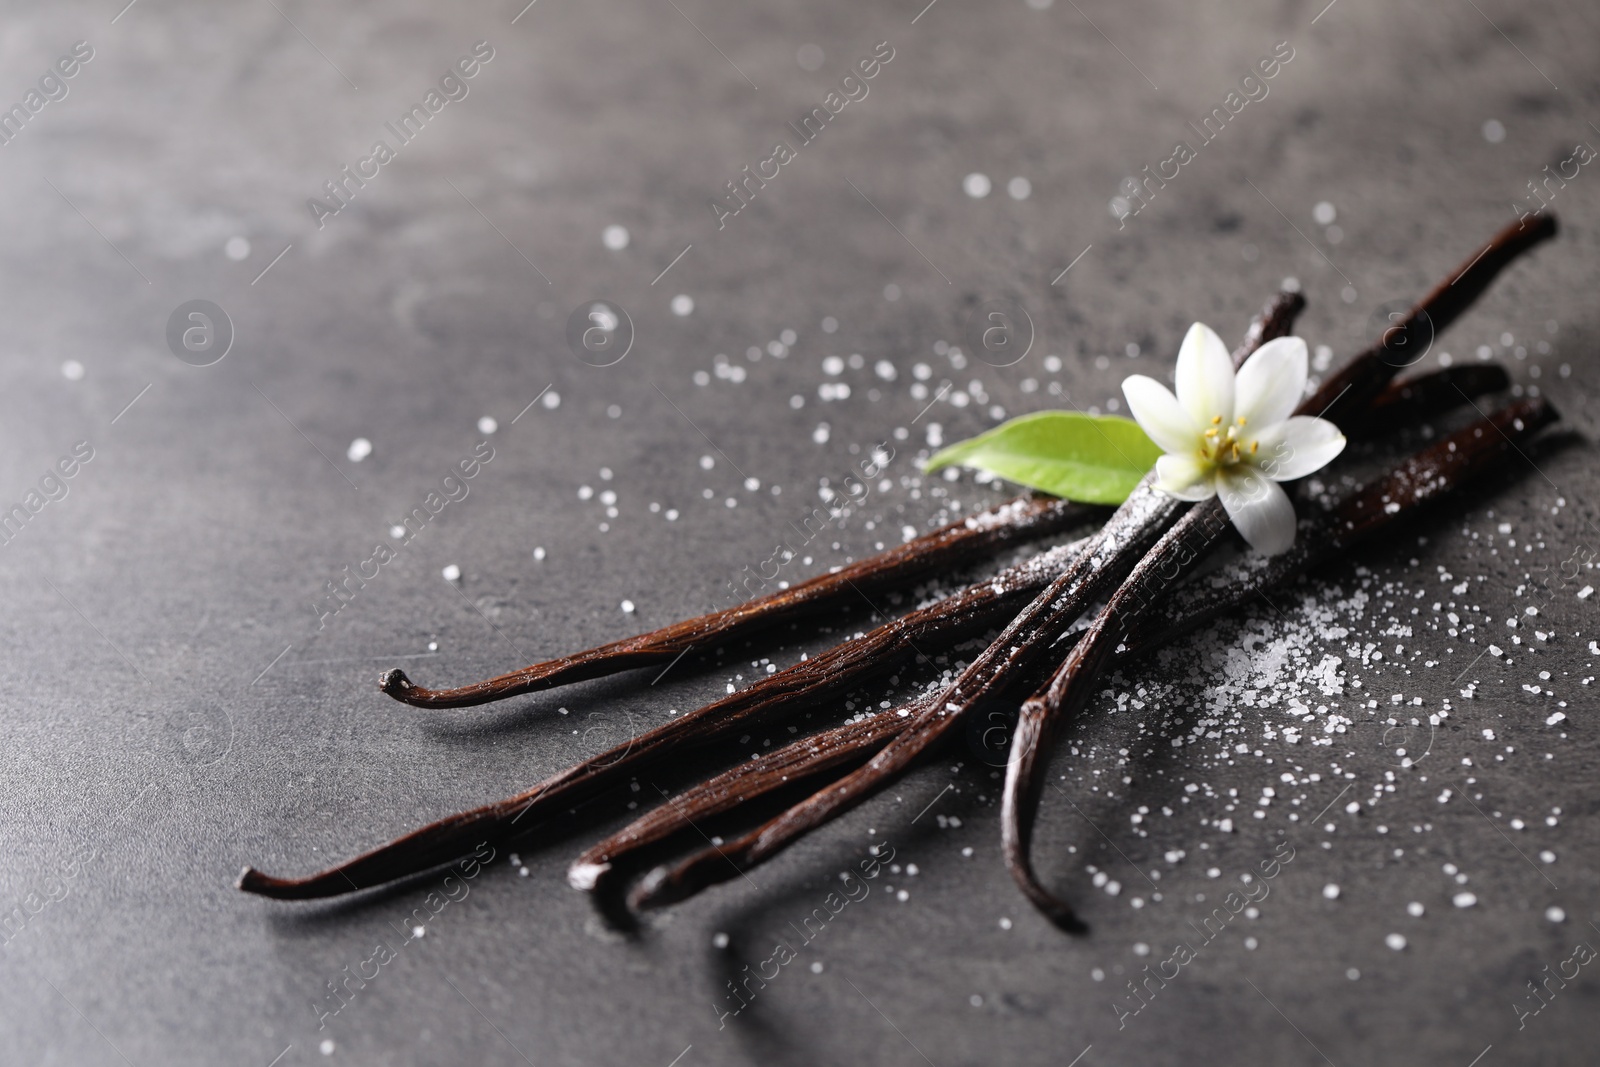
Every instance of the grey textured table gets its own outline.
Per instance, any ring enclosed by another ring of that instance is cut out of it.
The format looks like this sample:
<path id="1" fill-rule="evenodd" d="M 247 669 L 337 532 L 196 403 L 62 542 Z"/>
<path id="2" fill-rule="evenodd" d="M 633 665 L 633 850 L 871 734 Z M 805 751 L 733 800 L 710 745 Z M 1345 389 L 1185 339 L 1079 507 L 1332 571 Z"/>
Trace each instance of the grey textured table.
<path id="1" fill-rule="evenodd" d="M 1106 410 L 1129 371 L 1162 372 L 1195 318 L 1232 337 L 1286 275 L 1311 299 L 1299 332 L 1342 357 L 1363 346 L 1390 303 L 1415 297 L 1544 189 L 1564 233 L 1508 273 L 1425 360 L 1494 355 L 1588 435 L 1597 379 L 1593 268 L 1600 180 L 1573 147 L 1600 144 L 1595 9 L 1579 2 L 995 3 L 571 3 L 203 3 L 8 5 L 0 44 L 3 208 L 0 469 L 4 744 L 0 746 L 0 1061 L 50 1064 L 583 1063 L 1479 1064 L 1591 1062 L 1596 979 L 1576 946 L 1597 937 L 1592 572 L 1600 489 L 1585 438 L 1109 686 L 1058 756 L 1039 841 L 1045 877 L 1079 903 L 1093 932 L 1067 938 L 1028 909 L 999 863 L 994 770 L 958 750 L 753 873 L 648 920 L 637 939 L 609 934 L 563 878 L 569 857 L 689 771 L 625 789 L 463 883 L 432 878 L 342 903 L 281 905 L 233 889 L 241 866 L 304 874 L 435 817 L 514 792 L 611 741 L 822 645 L 795 632 L 722 668 L 635 675 L 474 712 L 414 712 L 375 691 L 379 669 L 400 665 L 425 685 L 463 682 L 703 611 L 881 440 L 897 451 L 881 485 L 809 553 L 808 574 L 1005 495 L 1002 486 L 919 477 L 917 456 L 1011 414 L 1069 403 Z M 1006 298 L 1029 310 L 1033 350 L 1005 369 L 972 360 L 964 323 L 980 301 Z M 603 298 L 627 310 L 633 343 L 620 363 L 570 349 L 567 317 Z M 803 921 L 874 842 L 890 842 L 896 864 L 803 944 Z M 1287 847 L 1259 905 L 1209 938 L 1203 925 L 1229 886 Z M 1195 957 L 1137 1001 L 1128 988 L 1183 941 Z M 728 984 L 764 970 L 782 938 L 797 955 L 738 1003 Z M 327 594 L 381 545 L 394 555 L 343 601 Z M 1175 172 L 1152 196 L 1107 208 L 1126 177 Z M 227 316 L 178 321 L 176 358 L 168 320 L 197 299 Z M 445 483 L 458 461 L 493 450 L 471 481 Z M 795 129 L 818 106 L 837 112 L 805 141 Z M 1272 79 L 1240 84 L 1283 41 Z M 434 492 L 437 515 L 390 533 Z"/>

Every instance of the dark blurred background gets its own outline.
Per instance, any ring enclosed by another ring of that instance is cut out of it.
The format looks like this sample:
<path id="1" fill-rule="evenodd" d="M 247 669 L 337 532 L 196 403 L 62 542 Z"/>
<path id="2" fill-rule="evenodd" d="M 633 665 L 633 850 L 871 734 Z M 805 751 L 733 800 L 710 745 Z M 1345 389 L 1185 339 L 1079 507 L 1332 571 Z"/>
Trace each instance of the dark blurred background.
<path id="1" fill-rule="evenodd" d="M 1596 985 L 1588 968 L 1532 1006 L 1529 990 L 1597 936 L 1592 599 L 1566 587 L 1541 609 L 1552 632 L 1506 670 L 1473 669 L 1457 642 L 1419 624 L 1397 669 L 1345 663 L 1381 697 L 1423 698 L 1429 761 L 1404 765 L 1383 719 L 1290 751 L 1246 716 L 1249 743 L 1298 766 L 1310 811 L 1332 800 L 1338 833 L 1245 812 L 1284 768 L 1192 746 L 1125 763 L 1138 724 L 1103 714 L 1044 809 L 1046 874 L 1081 905 L 1093 933 L 1067 938 L 1030 911 L 999 864 L 993 770 L 967 752 L 934 763 L 758 872 L 649 920 L 634 940 L 608 932 L 563 879 L 568 858 L 654 793 L 621 794 L 488 871 L 406 942 L 429 881 L 335 905 L 275 905 L 232 888 L 242 865 L 303 874 L 449 812 L 516 792 L 587 753 L 766 669 L 596 683 L 478 712 L 418 713 L 376 692 L 378 671 L 400 665 L 424 685 L 465 682 L 704 611 L 878 441 L 898 451 L 885 485 L 807 563 L 808 574 L 1008 495 L 999 484 L 921 478 L 916 457 L 1022 412 L 1065 405 L 1109 411 L 1125 374 L 1166 368 L 1193 319 L 1233 337 L 1286 277 L 1311 301 L 1300 328 L 1326 370 L 1535 200 L 1531 188 L 1600 137 L 1594 6 L 1474 0 L 1120 4 L 1094 0 L 735 4 L 724 1 L 337 4 L 110 2 L 6 5 L 0 37 L 0 503 L 11 517 L 1 549 L 0 1060 L 44 1064 L 801 1064 L 1588 1063 Z M 1328 579 L 1353 590 L 1365 566 L 1374 610 L 1314 634 L 1311 659 L 1397 641 L 1381 599 L 1431 605 L 1468 578 L 1481 631 L 1501 640 L 1535 595 L 1528 575 L 1597 545 L 1593 456 L 1585 438 L 1418 532 L 1366 552 Z M 1563 235 L 1511 270 L 1425 360 L 1497 358 L 1589 435 L 1597 377 L 1593 288 L 1600 173 L 1585 165 L 1542 189 Z M 1215 871 L 1251 870 L 1287 832 L 1299 849 L 1258 919 L 1218 940 L 1135 1018 L 1118 1019 L 1130 982 L 1188 932 Z M 901 866 L 733 1018 L 728 990 L 873 842 L 889 840 Z M 973 357 L 967 322 L 988 300 L 1027 311 L 1029 355 L 1003 368 Z M 390 533 L 466 456 L 494 456 L 420 534 Z M 333 1016 L 329 992 L 383 943 L 406 947 Z M 328 599 L 328 583 L 402 539 L 392 561 L 347 604 Z M 1181 140 L 1194 151 L 1172 179 L 1131 199 L 1123 183 L 1159 171 Z M 1198 644 L 1128 684 L 1192 679 Z M 600 304 L 610 347 L 588 348 L 568 329 Z M 794 129 L 817 107 L 837 112 L 808 143 Z M 1195 701 L 1233 700 L 1225 671 Z M 790 663 L 795 644 L 751 651 Z"/>

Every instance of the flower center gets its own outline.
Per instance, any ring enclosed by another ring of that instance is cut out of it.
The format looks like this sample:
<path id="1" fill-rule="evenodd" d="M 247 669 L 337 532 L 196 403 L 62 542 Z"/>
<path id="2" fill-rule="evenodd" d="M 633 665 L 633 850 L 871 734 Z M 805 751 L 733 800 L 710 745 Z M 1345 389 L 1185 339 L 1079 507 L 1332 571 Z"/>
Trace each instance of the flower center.
<path id="1" fill-rule="evenodd" d="M 1249 461 L 1259 451 L 1259 440 L 1243 436 L 1247 419 L 1239 416 L 1235 424 L 1222 427 L 1222 416 L 1214 416 L 1204 434 L 1200 446 L 1200 457 L 1208 464 L 1214 467 L 1230 466 Z"/>

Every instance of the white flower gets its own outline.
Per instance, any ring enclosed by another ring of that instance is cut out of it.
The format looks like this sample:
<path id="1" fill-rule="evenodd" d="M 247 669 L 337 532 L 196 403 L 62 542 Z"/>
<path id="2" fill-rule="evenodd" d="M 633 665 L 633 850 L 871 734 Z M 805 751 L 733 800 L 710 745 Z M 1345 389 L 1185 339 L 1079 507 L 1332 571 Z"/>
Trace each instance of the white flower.
<path id="1" fill-rule="evenodd" d="M 1298 479 L 1326 465 L 1342 451 L 1347 441 L 1335 425 L 1325 419 L 1292 415 L 1307 382 L 1307 346 L 1300 337 L 1288 337 L 1266 342 L 1234 373 L 1231 355 L 1214 330 L 1195 322 L 1182 343 L 1176 366 L 1176 395 L 1152 378 L 1135 374 L 1124 381 L 1123 390 L 1134 418 L 1165 454 L 1156 461 L 1156 488 L 1183 500 L 1200 501 L 1219 495 L 1232 522 L 1252 548 L 1270 556 L 1285 552 L 1294 542 L 1296 522 L 1292 504 L 1278 483 Z"/>

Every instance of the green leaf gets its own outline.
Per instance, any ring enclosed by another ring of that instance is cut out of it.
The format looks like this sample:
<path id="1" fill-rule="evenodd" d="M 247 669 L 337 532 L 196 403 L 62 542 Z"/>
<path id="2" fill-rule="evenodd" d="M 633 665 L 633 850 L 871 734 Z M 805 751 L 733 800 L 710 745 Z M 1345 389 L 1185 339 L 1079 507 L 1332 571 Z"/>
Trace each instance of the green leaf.
<path id="1" fill-rule="evenodd" d="M 929 472 L 953 465 L 989 471 L 1012 482 L 1070 500 L 1099 504 L 1118 504 L 1125 500 L 1163 452 L 1133 420 L 1112 416 L 1094 416 L 1073 412 L 1045 411 L 1018 417 L 982 434 L 943 449 L 928 460 L 924 469 Z"/>

